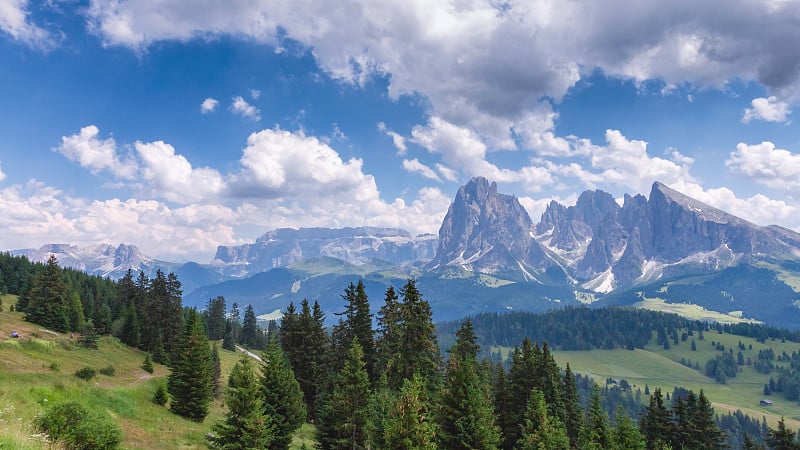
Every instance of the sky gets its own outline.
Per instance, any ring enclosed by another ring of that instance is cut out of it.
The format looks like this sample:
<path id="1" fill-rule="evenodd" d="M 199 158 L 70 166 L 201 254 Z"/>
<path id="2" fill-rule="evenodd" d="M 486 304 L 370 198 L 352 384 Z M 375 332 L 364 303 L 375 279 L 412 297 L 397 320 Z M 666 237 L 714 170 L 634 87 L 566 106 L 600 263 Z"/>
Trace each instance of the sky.
<path id="1" fill-rule="evenodd" d="M 602 189 L 620 199 L 626 193 L 648 195 L 655 180 L 760 225 L 778 224 L 800 232 L 800 116 L 800 2 L 785 0 L 624 1 L 620 0 L 441 1 L 313 0 L 0 0 L 0 249 L 37 248 L 45 243 L 137 245 L 145 255 L 172 261 L 210 262 L 218 245 L 242 245 L 275 228 L 369 226 L 394 227 L 417 233 L 436 233 L 458 188 L 477 175 L 498 182 L 499 192 L 516 195 L 536 223 L 551 199 L 571 206 L 584 189 Z"/>

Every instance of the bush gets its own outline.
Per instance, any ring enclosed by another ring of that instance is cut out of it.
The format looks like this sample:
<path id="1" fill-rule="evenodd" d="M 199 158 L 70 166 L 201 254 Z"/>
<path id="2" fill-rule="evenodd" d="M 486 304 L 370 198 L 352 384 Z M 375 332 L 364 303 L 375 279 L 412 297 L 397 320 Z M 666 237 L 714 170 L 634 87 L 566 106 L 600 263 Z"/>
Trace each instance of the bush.
<path id="1" fill-rule="evenodd" d="M 100 369 L 99 372 L 100 374 L 108 376 L 114 376 L 115 374 L 115 368 L 110 365 L 108 366 Z"/>
<path id="2" fill-rule="evenodd" d="M 95 376 L 96 374 L 96 370 L 92 368 L 88 367 L 83 367 L 85 368 L 80 369 L 75 372 L 75 376 L 84 380 L 89 380 Z"/>
<path id="3" fill-rule="evenodd" d="M 141 367 L 144 370 L 152 374 L 154 370 L 152 358 L 150 354 L 151 353 L 145 353 L 145 358 Z"/>
<path id="4" fill-rule="evenodd" d="M 49 365 L 50 370 L 54 371 L 55 372 L 59 372 L 60 370 L 60 364 L 57 362 L 51 362 L 50 367 Z"/>
<path id="5" fill-rule="evenodd" d="M 66 450 L 80 450 L 84 449 L 103 450 L 117 449 L 122 439 L 122 433 L 118 425 L 106 416 L 90 410 L 78 402 L 68 401 L 53 406 L 47 410 L 45 414 L 35 419 L 35 425 L 39 430 L 48 434 L 51 439 L 62 444 Z"/>
<path id="6" fill-rule="evenodd" d="M 153 401 L 156 405 L 164 406 L 167 402 L 169 398 L 166 388 L 163 384 L 159 384 L 154 394 Z"/>

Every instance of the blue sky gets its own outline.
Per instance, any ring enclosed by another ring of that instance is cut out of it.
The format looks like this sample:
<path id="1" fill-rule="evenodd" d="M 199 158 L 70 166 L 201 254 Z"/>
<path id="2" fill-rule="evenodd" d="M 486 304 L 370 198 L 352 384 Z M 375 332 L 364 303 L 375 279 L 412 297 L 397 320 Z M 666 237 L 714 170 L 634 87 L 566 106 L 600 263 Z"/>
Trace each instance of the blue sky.
<path id="1" fill-rule="evenodd" d="M 652 182 L 659 180 L 694 197 L 762 225 L 777 224 L 800 231 L 800 138 L 795 111 L 800 95 L 800 3 L 771 0 L 521 2 L 455 0 L 388 2 L 343 0 L 334 8 L 324 1 L 196 0 L 0 0 L 0 235 L 0 250 L 34 247 L 53 242 L 79 245 L 133 243 L 148 255 L 164 259 L 209 261 L 217 245 L 249 242 L 271 228 L 311 226 L 388 226 L 435 234 L 457 189 L 473 176 L 485 176 L 519 198 L 536 222 L 551 198 L 569 205 L 585 189 L 603 189 L 620 198 L 625 193 L 648 195 Z"/>

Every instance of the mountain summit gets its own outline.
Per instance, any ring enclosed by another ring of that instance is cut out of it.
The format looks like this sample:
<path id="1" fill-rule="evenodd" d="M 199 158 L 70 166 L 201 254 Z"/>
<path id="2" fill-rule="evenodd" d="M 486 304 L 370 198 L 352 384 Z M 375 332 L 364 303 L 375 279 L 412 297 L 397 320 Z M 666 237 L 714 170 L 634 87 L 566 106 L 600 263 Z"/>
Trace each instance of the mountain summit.
<path id="1" fill-rule="evenodd" d="M 489 183 L 486 178 L 476 177 L 460 188 L 444 219 L 439 231 L 439 243 L 435 258 L 430 265 L 430 269 L 441 269 L 447 266 L 456 266 L 470 271 L 508 276 L 530 280 L 536 280 L 536 271 L 548 265 L 542 249 L 532 236 L 533 224 L 529 216 L 516 197 L 497 193 L 497 183 Z"/>

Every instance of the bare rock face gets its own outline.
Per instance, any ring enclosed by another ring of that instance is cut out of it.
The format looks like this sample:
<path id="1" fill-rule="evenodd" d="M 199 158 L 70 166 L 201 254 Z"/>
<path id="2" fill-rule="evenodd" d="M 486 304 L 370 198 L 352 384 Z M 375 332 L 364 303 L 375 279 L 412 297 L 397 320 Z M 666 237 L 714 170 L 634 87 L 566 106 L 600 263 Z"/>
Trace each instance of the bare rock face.
<path id="1" fill-rule="evenodd" d="M 279 267 L 284 267 L 306 258 L 323 257 L 336 258 L 355 265 L 361 265 L 377 260 L 399 265 L 420 261 L 428 261 L 433 258 L 436 246 L 436 237 L 432 235 L 412 236 L 404 230 L 372 227 L 334 229 L 324 228 L 277 229 L 264 234 L 252 244 L 231 247 L 219 246 L 212 264 L 225 267 L 225 272 L 233 274 L 239 272 L 239 276 L 245 276 Z"/>
<path id="2" fill-rule="evenodd" d="M 24 249 L 11 251 L 12 254 L 25 256 L 29 259 L 36 262 L 46 262 L 50 255 L 54 255 L 61 266 L 83 271 L 89 274 L 116 279 L 121 278 L 129 268 L 135 272 L 142 270 L 148 274 L 154 271 L 156 267 L 162 267 L 164 264 L 142 254 L 135 245 L 120 244 L 116 247 L 106 244 L 83 247 L 65 244 L 46 244 L 37 249 Z"/>
<path id="3" fill-rule="evenodd" d="M 435 258 L 429 267 L 433 269 L 456 266 L 472 271 L 492 274 L 516 272 L 519 277 L 525 279 L 535 279 L 534 271 L 550 265 L 539 245 L 532 237 L 534 229 L 531 219 L 516 197 L 497 193 L 497 183 L 490 183 L 484 177 L 476 177 L 460 188 L 445 217 L 439 232 L 439 244 Z"/>

